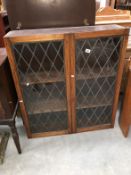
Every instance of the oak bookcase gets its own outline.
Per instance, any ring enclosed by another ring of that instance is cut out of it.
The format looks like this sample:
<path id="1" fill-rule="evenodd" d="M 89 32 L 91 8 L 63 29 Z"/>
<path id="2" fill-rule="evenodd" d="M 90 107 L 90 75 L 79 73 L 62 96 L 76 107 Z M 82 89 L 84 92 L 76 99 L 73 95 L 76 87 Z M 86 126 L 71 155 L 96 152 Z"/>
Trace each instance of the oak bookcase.
<path id="1" fill-rule="evenodd" d="M 39 29 L 29 30 L 11 31 L 4 38 L 10 64 L 18 96 L 23 118 L 24 124 L 29 138 L 36 137 L 54 135 L 73 133 L 81 132 L 91 130 L 109 128 L 113 127 L 115 119 L 122 75 L 123 70 L 124 58 L 126 49 L 129 29 L 116 25 L 107 25 L 105 26 L 70 27 L 61 28 Z"/>

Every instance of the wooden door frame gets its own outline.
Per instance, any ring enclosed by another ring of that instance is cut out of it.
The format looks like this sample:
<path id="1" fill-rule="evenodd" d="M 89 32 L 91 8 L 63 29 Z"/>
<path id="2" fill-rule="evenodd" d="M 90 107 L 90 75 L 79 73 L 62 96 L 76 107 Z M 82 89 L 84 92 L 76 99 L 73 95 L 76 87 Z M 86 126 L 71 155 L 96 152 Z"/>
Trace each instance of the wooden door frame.
<path id="1" fill-rule="evenodd" d="M 69 91 L 70 85 L 68 88 L 68 86 L 70 83 L 69 75 L 70 67 L 69 59 L 70 57 L 68 55 L 68 50 L 70 46 L 68 45 L 69 39 L 63 35 L 59 34 L 61 35 L 48 35 L 44 37 L 39 36 L 37 37 L 31 38 L 33 37 L 26 37 L 18 38 L 20 37 L 12 38 L 4 38 L 5 45 L 7 50 L 7 54 L 9 59 L 10 67 L 11 65 L 11 70 L 17 93 L 18 97 L 18 99 L 22 115 L 22 117 L 26 131 L 28 138 L 46 137 L 47 136 L 61 135 L 71 133 L 72 128 L 71 127 L 71 114 L 70 95 L 70 89 Z M 57 41 L 63 41 L 64 43 L 64 47 L 62 48 L 67 50 L 64 54 L 64 63 L 65 75 L 66 83 L 65 81 L 66 86 L 67 100 L 67 105 L 68 123 L 68 128 L 67 130 L 55 131 L 46 132 L 38 133 L 32 133 L 30 129 L 29 119 L 24 102 L 21 85 L 20 84 L 20 79 L 16 64 L 14 57 L 14 54 L 12 49 L 12 45 L 16 43 L 29 42 L 36 41 L 34 42 L 41 41 L 52 41 L 50 40 Z"/>
<path id="2" fill-rule="evenodd" d="M 26 131 L 28 137 L 31 138 L 31 133 L 29 125 L 29 121 L 25 106 L 23 102 L 23 97 L 21 88 L 20 84 L 20 80 L 16 65 L 15 63 L 14 56 L 12 49 L 12 41 L 11 43 L 10 39 L 6 38 L 4 40 L 6 49 L 7 51 L 8 59 L 10 64 L 12 75 L 14 82 L 17 93 L 19 105 L 21 110 L 22 117 Z"/>
<path id="3" fill-rule="evenodd" d="M 126 51 L 128 42 L 128 35 L 124 35 L 123 38 L 123 42 L 122 40 L 120 48 L 120 52 L 119 61 L 120 59 L 118 67 L 116 82 L 115 85 L 115 92 L 113 104 L 112 117 L 112 127 L 114 127 L 115 120 L 118 104 L 119 96 L 121 85 L 122 77 L 124 66 L 125 57 L 124 56 L 126 55 Z"/>
<path id="4" fill-rule="evenodd" d="M 121 83 L 123 70 L 124 66 L 124 56 L 126 53 L 127 44 L 128 40 L 128 34 L 120 35 L 120 33 L 112 32 L 110 33 L 104 34 L 100 36 L 98 35 L 100 37 L 108 37 L 112 36 L 113 37 L 117 36 L 121 36 L 123 37 L 123 41 L 121 41 L 120 50 L 119 62 L 118 69 L 116 77 L 116 80 L 114 92 L 114 99 L 112 105 L 112 114 L 111 119 L 112 119 L 111 123 L 107 124 L 98 125 L 90 127 L 84 128 L 77 128 L 76 119 L 76 98 L 75 79 L 71 79 L 71 84 L 72 108 L 72 130 L 75 134 L 75 132 L 79 132 L 92 131 L 97 129 L 97 130 L 101 129 L 112 128 L 114 127 L 116 112 L 117 112 L 118 102 L 120 90 Z M 82 33 L 84 34 L 75 34 L 73 35 L 70 48 L 72 48 L 73 51 L 70 57 L 71 59 L 71 74 L 75 75 L 75 41 L 79 39 L 83 39 L 96 38 L 96 34 L 89 35 Z M 126 33 L 128 33 L 127 31 Z"/>
<path id="5" fill-rule="evenodd" d="M 70 107 L 71 112 L 70 117 L 71 121 L 70 119 L 71 125 L 71 133 L 76 133 L 76 111 L 74 107 L 75 105 L 76 107 L 76 99 L 75 84 L 75 43 L 74 34 L 66 34 L 65 36 L 65 40 L 67 37 L 68 41 L 68 51 L 69 61 L 70 67 L 69 65 L 70 71 L 69 70 L 69 75 L 68 79 L 69 77 L 70 98 L 70 105 L 71 109 Z"/>
<path id="6" fill-rule="evenodd" d="M 71 64 L 70 59 L 71 61 L 70 56 L 70 42 L 72 35 L 64 35 L 64 56 L 65 54 L 64 63 L 65 67 L 66 83 L 66 90 L 67 98 L 68 114 L 68 132 L 71 133 L 72 133 L 72 112 L 71 109 L 72 111 L 72 106 L 71 91 L 71 83 L 70 79 L 71 75 Z"/>

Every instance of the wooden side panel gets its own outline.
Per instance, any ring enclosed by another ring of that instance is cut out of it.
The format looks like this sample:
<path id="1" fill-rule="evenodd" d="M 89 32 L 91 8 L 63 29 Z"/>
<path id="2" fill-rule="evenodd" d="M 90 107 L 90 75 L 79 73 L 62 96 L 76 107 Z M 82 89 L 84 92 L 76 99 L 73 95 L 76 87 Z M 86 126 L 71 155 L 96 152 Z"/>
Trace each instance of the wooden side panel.
<path id="1" fill-rule="evenodd" d="M 128 59 L 124 59 L 124 66 L 122 78 L 121 87 L 120 92 L 123 93 L 124 93 L 127 80 L 127 76 L 128 70 L 129 60 L 130 60 L 128 56 Z"/>
<path id="2" fill-rule="evenodd" d="M 129 67 L 127 77 L 127 82 L 126 86 L 124 99 L 123 102 L 122 111 L 120 121 L 120 126 L 123 133 L 126 138 L 128 136 L 129 126 L 130 124 L 131 126 L 131 70 Z"/>

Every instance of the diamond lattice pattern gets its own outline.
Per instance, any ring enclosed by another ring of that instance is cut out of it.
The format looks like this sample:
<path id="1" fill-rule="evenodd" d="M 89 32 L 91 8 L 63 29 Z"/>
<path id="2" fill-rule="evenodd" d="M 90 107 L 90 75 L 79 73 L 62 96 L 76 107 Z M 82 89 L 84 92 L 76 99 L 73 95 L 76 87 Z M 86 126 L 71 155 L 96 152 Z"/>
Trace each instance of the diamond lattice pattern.
<path id="1" fill-rule="evenodd" d="M 77 102 L 76 106 L 77 116 L 77 127 L 80 128 L 85 127 L 89 127 L 95 125 L 111 123 L 112 105 L 113 105 L 114 91 L 115 84 L 119 61 L 119 55 L 120 45 L 122 38 L 120 37 L 107 37 L 109 38 L 104 38 L 77 40 L 76 45 L 76 92 Z"/>
<path id="2" fill-rule="evenodd" d="M 20 82 L 22 89 L 24 100 L 25 105 L 29 116 L 29 120 L 31 128 L 32 133 L 33 133 L 64 130 L 67 129 L 67 118 L 66 95 L 66 88 L 64 72 L 64 66 L 63 45 L 63 41 L 51 41 L 47 42 L 23 43 L 16 44 L 13 48 L 17 65 L 18 73 L 19 71 Z"/>

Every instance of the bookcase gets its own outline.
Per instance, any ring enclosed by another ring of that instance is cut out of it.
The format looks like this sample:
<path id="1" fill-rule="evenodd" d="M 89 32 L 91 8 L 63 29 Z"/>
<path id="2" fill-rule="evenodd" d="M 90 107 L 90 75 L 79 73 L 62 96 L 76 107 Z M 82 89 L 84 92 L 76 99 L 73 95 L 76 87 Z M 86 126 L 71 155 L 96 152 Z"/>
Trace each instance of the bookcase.
<path id="1" fill-rule="evenodd" d="M 24 123 L 29 138 L 36 137 L 54 135 L 73 133 L 99 129 L 110 128 L 114 126 L 115 117 L 117 108 L 119 94 L 125 54 L 129 29 L 116 25 L 107 25 L 105 26 L 71 27 L 60 28 L 40 29 L 13 31 L 9 32 L 4 38 L 10 64 L 18 96 Z"/>

